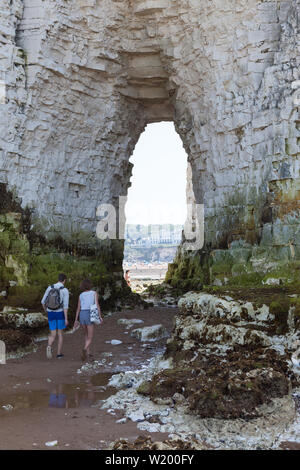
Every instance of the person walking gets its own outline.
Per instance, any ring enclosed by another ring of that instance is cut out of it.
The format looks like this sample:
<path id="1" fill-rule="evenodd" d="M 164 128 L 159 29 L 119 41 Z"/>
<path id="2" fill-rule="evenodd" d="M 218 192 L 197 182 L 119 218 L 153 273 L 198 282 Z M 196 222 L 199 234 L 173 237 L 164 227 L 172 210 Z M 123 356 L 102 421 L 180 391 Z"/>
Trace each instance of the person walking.
<path id="1" fill-rule="evenodd" d="M 63 342 L 63 330 L 67 327 L 68 323 L 69 292 L 65 285 L 67 278 L 65 274 L 61 273 L 58 277 L 58 282 L 48 287 L 45 292 L 41 302 L 46 313 L 47 313 L 50 332 L 48 339 L 48 345 L 46 349 L 46 355 L 48 359 L 52 359 L 52 346 L 56 337 L 56 331 L 58 334 L 58 341 L 57 358 L 62 358 L 63 356 L 62 352 Z"/>
<path id="2" fill-rule="evenodd" d="M 82 350 L 82 362 L 93 357 L 90 353 L 90 347 L 93 339 L 94 331 L 94 325 L 90 319 L 90 307 L 94 304 L 96 304 L 98 309 L 99 315 L 101 322 L 103 322 L 103 319 L 101 315 L 101 309 L 99 304 L 98 293 L 91 289 L 92 285 L 90 279 L 86 279 L 81 282 L 80 288 L 83 292 L 79 295 L 78 303 L 74 325 L 74 330 L 80 323 L 84 330 L 84 347 Z"/>
<path id="3" fill-rule="evenodd" d="M 130 273 L 130 270 L 126 270 L 125 275 L 124 277 L 129 287 L 131 287 Z"/>

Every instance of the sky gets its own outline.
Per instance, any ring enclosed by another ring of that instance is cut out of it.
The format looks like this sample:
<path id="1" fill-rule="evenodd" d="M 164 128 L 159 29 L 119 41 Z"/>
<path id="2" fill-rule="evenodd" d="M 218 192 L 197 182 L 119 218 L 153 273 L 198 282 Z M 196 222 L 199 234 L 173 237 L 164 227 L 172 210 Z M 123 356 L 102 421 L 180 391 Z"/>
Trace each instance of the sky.
<path id="1" fill-rule="evenodd" d="M 143 225 L 154 224 L 184 224 L 186 215 L 186 184 L 187 156 L 179 136 L 176 132 L 172 122 L 160 122 L 162 123 L 149 124 L 141 135 L 130 161 L 134 164 L 131 180 L 132 185 L 128 191 L 128 198 L 125 209 L 127 224 L 139 224 Z"/>

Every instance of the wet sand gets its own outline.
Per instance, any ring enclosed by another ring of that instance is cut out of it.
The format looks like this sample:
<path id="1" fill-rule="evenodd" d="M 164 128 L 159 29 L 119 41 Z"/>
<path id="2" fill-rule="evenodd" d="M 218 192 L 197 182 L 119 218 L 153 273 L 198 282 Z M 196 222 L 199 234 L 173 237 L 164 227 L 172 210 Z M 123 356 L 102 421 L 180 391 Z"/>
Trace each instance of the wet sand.
<path id="1" fill-rule="evenodd" d="M 126 370 L 135 370 L 139 368 L 155 355 L 163 352 L 166 339 L 150 343 L 146 347 L 138 340 L 130 336 L 130 332 L 135 328 L 162 323 L 170 333 L 174 316 L 178 309 L 158 308 L 150 308 L 146 310 L 139 309 L 123 311 L 106 318 L 103 325 L 95 328 L 95 335 L 92 351 L 95 360 L 106 360 L 104 364 L 91 372 L 76 373 L 82 367 L 81 352 L 83 341 L 83 333 L 81 329 L 72 334 L 65 334 L 63 356 L 62 360 L 56 358 L 56 348 L 52 360 L 46 358 L 46 341 L 40 341 L 36 352 L 27 355 L 19 359 L 9 359 L 5 365 L 0 365 L 0 449 L 61 449 L 105 449 L 110 442 L 120 438 L 134 440 L 140 435 L 150 435 L 150 433 L 140 431 L 134 422 L 129 421 L 123 425 L 115 422 L 123 416 L 123 412 L 117 411 L 113 414 L 94 406 L 100 400 L 107 398 L 115 390 L 105 387 L 111 375 Z M 142 319 L 144 323 L 127 330 L 125 326 L 117 323 L 120 318 L 130 319 L 135 318 Z M 169 434 L 151 433 L 153 440 L 166 439 Z M 114 346 L 105 342 L 114 339 L 121 340 L 122 344 Z M 48 448 L 44 443 L 58 440 L 58 446 Z M 8 405 L 12 405 L 12 409 L 4 409 Z M 109 352 L 113 356 L 106 356 Z"/>

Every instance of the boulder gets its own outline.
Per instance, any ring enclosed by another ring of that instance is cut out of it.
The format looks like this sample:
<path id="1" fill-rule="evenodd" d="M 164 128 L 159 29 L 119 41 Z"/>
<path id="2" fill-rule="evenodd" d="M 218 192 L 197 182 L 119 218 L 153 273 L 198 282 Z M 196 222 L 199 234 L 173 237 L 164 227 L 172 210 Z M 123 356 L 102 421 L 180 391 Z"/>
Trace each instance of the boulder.
<path id="1" fill-rule="evenodd" d="M 0 322 L 5 325 L 7 325 L 13 328 L 40 328 L 48 326 L 48 321 L 47 316 L 43 313 L 39 312 L 33 313 L 27 313 L 26 309 L 19 309 L 11 308 L 6 306 L 0 314 Z"/>
<path id="2" fill-rule="evenodd" d="M 168 336 L 167 330 L 160 324 L 156 325 L 155 325 L 147 327 L 136 329 L 131 332 L 131 336 L 136 338 L 143 342 L 150 341 L 148 342 L 156 341 Z"/>
<path id="3" fill-rule="evenodd" d="M 141 324 L 144 323 L 143 320 L 139 319 L 120 319 L 116 322 L 120 325 L 122 325 L 126 326 L 126 329 L 129 329 L 134 326 L 133 325 L 137 324 Z"/>

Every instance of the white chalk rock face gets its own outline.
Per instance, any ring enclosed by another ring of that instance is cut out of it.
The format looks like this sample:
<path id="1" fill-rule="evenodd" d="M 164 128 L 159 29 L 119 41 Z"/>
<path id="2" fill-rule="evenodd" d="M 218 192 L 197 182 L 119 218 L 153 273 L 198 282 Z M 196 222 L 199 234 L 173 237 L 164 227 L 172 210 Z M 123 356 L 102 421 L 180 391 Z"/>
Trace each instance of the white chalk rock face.
<path id="1" fill-rule="evenodd" d="M 3 312 L 0 312 L 0 321 L 9 326 L 15 328 L 40 328 L 48 326 L 48 320 L 45 314 L 40 312 L 34 313 L 20 313 L 20 311 L 25 311 L 22 309 L 16 309 L 9 307 L 4 307 Z"/>
<path id="2" fill-rule="evenodd" d="M 283 192 L 289 195 L 297 194 L 299 183 L 299 141 L 298 98 L 300 78 L 297 42 L 298 28 L 298 3 L 293 0 L 283 2 L 251 0 L 227 1 L 197 0 L 94 1 L 73 0 L 72 4 L 63 0 L 0 0 L 0 182 L 8 185 L 22 200 L 22 205 L 35 209 L 35 225 L 48 236 L 58 232 L 66 238 L 74 233 L 94 234 L 97 224 L 96 209 L 101 204 L 111 203 L 121 195 L 126 195 L 131 175 L 130 155 L 148 122 L 174 121 L 189 157 L 187 199 L 191 205 L 204 203 L 206 224 L 205 239 L 215 245 L 226 227 L 234 228 L 237 216 L 247 228 L 255 220 L 259 220 L 266 196 L 271 191 L 279 207 Z M 265 222 L 261 236 L 268 245 L 286 246 L 287 241 L 293 239 L 299 225 L 296 216 L 292 228 L 280 217 L 275 224 Z"/>
<path id="3" fill-rule="evenodd" d="M 299 339 L 294 329 L 293 313 L 291 308 L 289 315 L 289 332 L 285 335 L 275 335 L 273 330 L 275 317 L 269 310 L 268 305 L 256 306 L 251 302 L 239 301 L 220 297 L 203 292 L 199 293 L 189 292 L 182 297 L 178 303 L 180 314 L 176 319 L 174 335 L 182 344 L 182 349 L 186 351 L 198 345 L 215 345 L 219 348 L 223 346 L 227 348 L 236 345 L 246 346 L 269 347 L 283 353 L 288 350 L 296 350 L 295 343 Z"/>
<path id="4" fill-rule="evenodd" d="M 122 372 L 119 374 L 113 375 L 111 379 L 109 381 L 109 386 L 117 388 L 130 388 L 134 386 L 136 387 L 143 379 L 138 376 L 139 375 L 133 372 L 127 371 L 126 372 Z"/>
<path id="5" fill-rule="evenodd" d="M 156 325 L 155 325 L 147 327 L 136 329 L 131 332 L 131 336 L 136 338 L 140 340 L 142 342 L 151 342 L 159 340 L 167 336 L 168 336 L 167 330 L 160 324 Z"/>
<path id="6" fill-rule="evenodd" d="M 4 306 L 3 309 L 2 314 L 15 313 L 24 314 L 28 312 L 28 309 L 19 307 Z"/>
<path id="7" fill-rule="evenodd" d="M 198 314 L 204 319 L 211 318 L 220 319 L 225 318 L 232 321 L 239 321 L 245 319 L 263 324 L 274 320 L 274 315 L 269 312 L 269 307 L 265 305 L 255 308 L 251 302 L 236 301 L 218 297 L 207 293 L 191 293 L 189 292 L 180 299 L 178 303 L 178 307 L 183 315 Z"/>
<path id="8" fill-rule="evenodd" d="M 161 356 L 155 356 L 148 364 L 141 369 L 134 371 L 128 371 L 122 372 L 118 374 L 113 375 L 109 381 L 109 386 L 117 388 L 136 388 L 145 380 L 149 379 L 155 371 L 171 368 L 172 360 L 163 360 Z"/>

